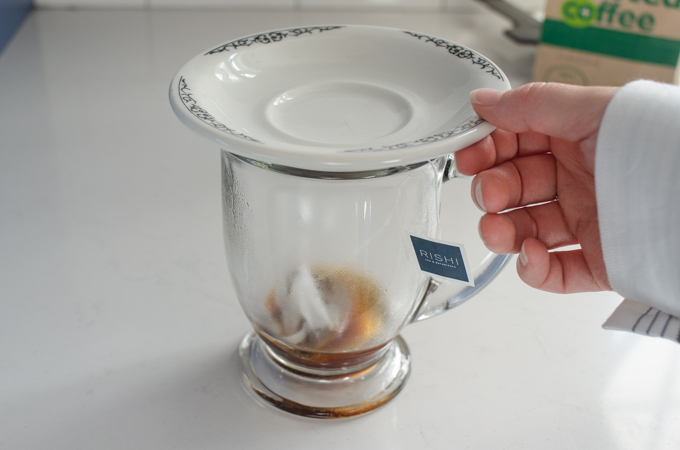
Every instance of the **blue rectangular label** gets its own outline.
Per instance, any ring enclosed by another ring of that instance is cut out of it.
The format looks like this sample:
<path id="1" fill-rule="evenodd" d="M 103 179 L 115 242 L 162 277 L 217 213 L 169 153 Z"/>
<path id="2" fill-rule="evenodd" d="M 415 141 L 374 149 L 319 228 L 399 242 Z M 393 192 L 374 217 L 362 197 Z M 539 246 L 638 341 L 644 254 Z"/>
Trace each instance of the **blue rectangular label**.
<path id="1" fill-rule="evenodd" d="M 462 245 L 457 245 L 450 243 L 444 243 L 430 240 L 410 235 L 411 240 L 415 251 L 418 262 L 422 271 L 448 278 L 458 280 L 466 283 L 470 285 L 474 285 L 466 265 L 466 259 Z"/>

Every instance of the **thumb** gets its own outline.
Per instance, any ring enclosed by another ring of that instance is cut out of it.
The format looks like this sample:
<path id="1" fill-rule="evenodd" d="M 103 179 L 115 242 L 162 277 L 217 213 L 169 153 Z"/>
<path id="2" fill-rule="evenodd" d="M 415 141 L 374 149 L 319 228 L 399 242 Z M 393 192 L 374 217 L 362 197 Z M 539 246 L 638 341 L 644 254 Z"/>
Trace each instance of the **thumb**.
<path id="1" fill-rule="evenodd" d="M 585 87 L 554 83 L 530 83 L 503 93 L 492 89 L 485 88 L 472 91 L 470 97 L 474 109 L 479 116 L 498 128 L 515 133 L 532 131 L 573 142 L 578 142 L 596 133 L 598 129 L 607 106 L 618 88 L 614 87 Z"/>

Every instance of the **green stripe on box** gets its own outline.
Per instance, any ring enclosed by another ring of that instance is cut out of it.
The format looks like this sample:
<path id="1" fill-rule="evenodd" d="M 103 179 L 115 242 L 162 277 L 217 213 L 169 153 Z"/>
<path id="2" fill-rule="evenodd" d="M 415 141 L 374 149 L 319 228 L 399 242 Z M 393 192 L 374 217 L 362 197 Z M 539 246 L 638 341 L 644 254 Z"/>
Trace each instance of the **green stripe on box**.
<path id="1" fill-rule="evenodd" d="M 558 21 L 547 19 L 543 23 L 542 42 L 548 44 L 591 52 L 638 61 L 676 67 L 680 53 L 680 41 L 676 40 L 641 35 L 606 29 L 590 27 L 584 28 L 575 28 Z"/>

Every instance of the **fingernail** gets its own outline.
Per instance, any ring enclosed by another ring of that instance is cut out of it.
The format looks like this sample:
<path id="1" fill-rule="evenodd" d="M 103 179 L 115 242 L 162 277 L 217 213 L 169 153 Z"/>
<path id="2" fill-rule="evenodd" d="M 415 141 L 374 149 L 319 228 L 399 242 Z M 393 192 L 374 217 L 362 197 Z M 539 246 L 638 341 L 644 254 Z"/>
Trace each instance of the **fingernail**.
<path id="1" fill-rule="evenodd" d="M 496 104 L 500 99 L 503 93 L 498 90 L 487 88 L 482 88 L 471 91 L 469 95 L 471 102 L 485 106 L 492 106 Z"/>
<path id="2" fill-rule="evenodd" d="M 528 258 L 525 251 L 525 243 L 523 243 L 518 257 L 519 262 L 521 266 L 526 267 L 528 262 Z"/>
<path id="3" fill-rule="evenodd" d="M 483 202 L 482 195 L 481 186 L 481 182 L 478 182 L 475 187 L 475 189 L 474 193 L 477 204 L 482 211 L 486 212 L 486 209 Z"/>

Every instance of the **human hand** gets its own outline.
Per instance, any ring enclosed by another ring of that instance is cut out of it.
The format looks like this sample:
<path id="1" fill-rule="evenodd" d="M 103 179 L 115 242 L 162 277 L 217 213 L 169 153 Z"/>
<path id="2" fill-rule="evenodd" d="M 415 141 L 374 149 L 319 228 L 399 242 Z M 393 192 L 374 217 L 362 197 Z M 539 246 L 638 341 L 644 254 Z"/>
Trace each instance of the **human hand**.
<path id="1" fill-rule="evenodd" d="M 532 83 L 504 93 L 487 88 L 471 92 L 471 101 L 477 114 L 498 128 L 490 136 L 456 153 L 457 170 L 464 175 L 476 175 L 472 183 L 472 196 L 477 206 L 485 212 L 479 223 L 480 235 L 488 248 L 497 253 L 519 253 L 517 268 L 520 278 L 530 286 L 551 292 L 568 293 L 611 289 L 603 260 L 598 223 L 594 176 L 594 164 L 598 131 L 606 108 L 618 88 L 608 87 L 581 87 L 552 83 Z M 580 243 L 580 250 L 548 252 L 553 249 Z"/>

